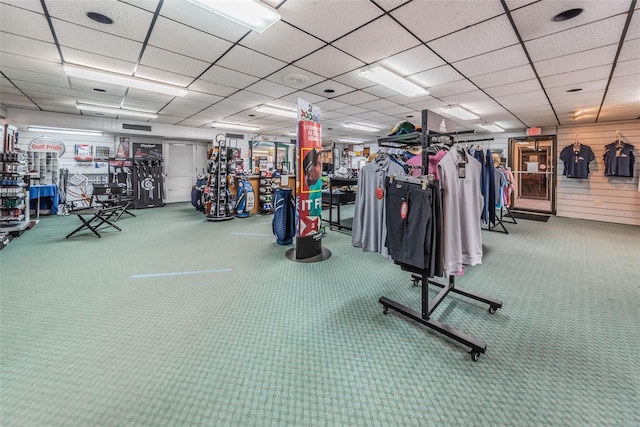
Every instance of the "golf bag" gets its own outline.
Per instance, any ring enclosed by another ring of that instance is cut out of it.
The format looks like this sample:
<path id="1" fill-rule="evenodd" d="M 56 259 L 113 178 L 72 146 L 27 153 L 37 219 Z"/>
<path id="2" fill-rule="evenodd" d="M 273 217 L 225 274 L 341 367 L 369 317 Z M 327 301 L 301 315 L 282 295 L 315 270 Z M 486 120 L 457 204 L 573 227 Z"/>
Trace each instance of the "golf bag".
<path id="1" fill-rule="evenodd" d="M 250 183 L 250 181 L 245 178 L 241 177 L 240 176 L 238 188 L 236 196 L 236 216 L 242 218 L 249 216 L 254 207 L 255 201 L 253 189 Z"/>
<path id="2" fill-rule="evenodd" d="M 191 196 L 191 203 L 199 212 L 204 212 L 205 208 L 203 202 L 203 194 L 204 190 L 207 185 L 207 175 L 202 175 L 197 177 L 195 185 L 192 187 Z"/>
<path id="3" fill-rule="evenodd" d="M 296 218 L 295 203 L 293 197 L 291 188 L 280 188 L 276 190 L 273 200 L 275 209 L 272 224 L 273 233 L 276 237 L 276 242 L 281 245 L 288 245 L 292 243 L 295 236 L 295 222 Z"/>

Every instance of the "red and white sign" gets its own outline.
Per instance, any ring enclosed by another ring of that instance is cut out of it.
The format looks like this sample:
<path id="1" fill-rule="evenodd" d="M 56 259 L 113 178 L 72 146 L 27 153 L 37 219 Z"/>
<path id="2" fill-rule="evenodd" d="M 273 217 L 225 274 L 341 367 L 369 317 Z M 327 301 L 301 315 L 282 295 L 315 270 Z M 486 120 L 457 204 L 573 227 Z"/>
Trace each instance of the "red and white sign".
<path id="1" fill-rule="evenodd" d="M 65 146 L 64 142 L 60 139 L 56 137 L 48 136 L 42 136 L 35 138 L 29 143 L 28 147 L 28 151 L 50 152 L 57 153 L 59 158 L 65 151 Z"/>

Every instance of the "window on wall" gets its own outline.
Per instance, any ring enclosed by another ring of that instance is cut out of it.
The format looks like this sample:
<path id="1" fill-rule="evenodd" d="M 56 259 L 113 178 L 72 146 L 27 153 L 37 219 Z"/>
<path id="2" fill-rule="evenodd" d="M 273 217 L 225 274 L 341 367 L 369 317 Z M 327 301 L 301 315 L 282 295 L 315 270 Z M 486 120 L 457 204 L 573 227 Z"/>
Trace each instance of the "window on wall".
<path id="1" fill-rule="evenodd" d="M 249 141 L 250 155 L 249 154 L 250 170 L 256 172 L 260 170 L 276 170 L 281 171 L 284 169 L 288 171 L 292 170 L 291 162 L 293 146 L 287 143 L 264 141 Z"/>

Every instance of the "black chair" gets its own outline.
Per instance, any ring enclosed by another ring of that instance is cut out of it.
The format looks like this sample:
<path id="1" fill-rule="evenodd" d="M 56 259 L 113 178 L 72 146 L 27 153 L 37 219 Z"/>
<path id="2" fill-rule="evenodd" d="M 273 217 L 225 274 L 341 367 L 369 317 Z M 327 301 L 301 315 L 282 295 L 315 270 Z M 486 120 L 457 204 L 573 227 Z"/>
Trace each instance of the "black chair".
<path id="1" fill-rule="evenodd" d="M 133 201 L 131 197 L 127 197 L 123 192 L 123 187 L 115 183 L 113 184 L 93 184 L 93 193 L 92 195 L 93 205 L 106 208 L 115 208 L 109 212 L 110 214 L 107 219 L 110 219 L 115 216 L 114 222 L 118 221 L 123 214 L 127 214 L 133 217 L 137 216 L 128 210 Z"/>

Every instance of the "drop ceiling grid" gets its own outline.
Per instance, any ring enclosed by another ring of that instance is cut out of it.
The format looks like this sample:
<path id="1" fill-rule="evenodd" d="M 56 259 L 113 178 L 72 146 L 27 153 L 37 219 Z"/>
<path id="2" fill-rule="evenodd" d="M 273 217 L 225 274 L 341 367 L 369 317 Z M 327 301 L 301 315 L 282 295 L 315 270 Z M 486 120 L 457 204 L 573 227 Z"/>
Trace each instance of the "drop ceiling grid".
<path id="1" fill-rule="evenodd" d="M 287 63 L 291 62 L 309 54 L 327 44 L 301 31 L 282 21 L 279 21 L 262 34 L 256 32 L 252 32 L 241 41 L 240 44 L 256 51 L 260 52 Z M 284 50 L 283 46 L 288 46 Z"/>
<path id="2" fill-rule="evenodd" d="M 46 18 L 43 13 L 38 13 L 1 3 L 0 4 L 0 28 L 3 33 L 8 33 L 17 35 L 50 43 L 54 42 L 51 32 L 50 32 Z"/>
<path id="3" fill-rule="evenodd" d="M 263 78 L 288 65 L 284 62 L 236 44 L 232 49 L 223 56 L 216 64 L 224 67 L 257 77 Z"/>
<path id="4" fill-rule="evenodd" d="M 187 87 L 193 80 L 193 77 L 162 70 L 144 65 L 139 65 L 134 76 L 140 78 L 183 87 Z"/>
<path id="5" fill-rule="evenodd" d="M 2 32 L 0 35 L 2 41 L 1 48 L 3 52 L 21 55 L 31 58 L 60 63 L 60 56 L 54 43 L 49 43 L 28 38 L 12 34 Z"/>
<path id="6" fill-rule="evenodd" d="M 330 45 L 329 45 L 293 63 L 296 66 L 306 70 L 311 71 L 326 78 L 332 78 L 353 70 L 360 68 L 365 65 L 365 62 L 356 59 Z"/>

